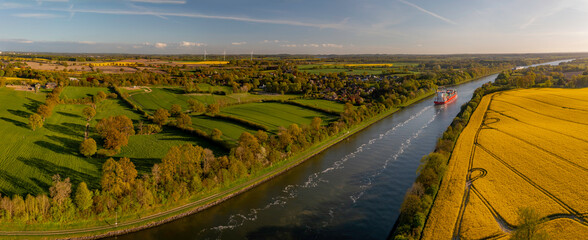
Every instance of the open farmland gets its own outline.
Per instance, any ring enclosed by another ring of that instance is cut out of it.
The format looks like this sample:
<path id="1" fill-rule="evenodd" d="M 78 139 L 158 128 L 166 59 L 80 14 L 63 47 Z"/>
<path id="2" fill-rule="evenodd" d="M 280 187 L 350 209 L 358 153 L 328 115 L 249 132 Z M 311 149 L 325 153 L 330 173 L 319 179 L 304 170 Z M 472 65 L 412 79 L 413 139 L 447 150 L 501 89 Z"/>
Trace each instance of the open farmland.
<path id="1" fill-rule="evenodd" d="M 463 239 L 506 238 L 520 226 L 518 212 L 520 208 L 530 208 L 535 210 L 543 220 L 539 227 L 553 239 L 582 239 L 588 236 L 588 205 L 586 201 L 588 197 L 588 163 L 588 101 L 588 89 L 529 89 L 503 92 L 485 96 L 458 140 L 449 163 L 449 168 L 441 186 L 423 232 L 424 239 L 447 239 L 458 236 Z M 567 231 L 560 231 L 563 227 Z"/>
<path id="2" fill-rule="evenodd" d="M 300 125 L 309 125 L 314 117 L 321 117 L 325 123 L 336 118 L 336 116 L 325 114 L 320 112 L 297 106 L 286 104 L 269 102 L 271 103 L 253 103 L 237 105 L 224 108 L 220 112 L 224 114 L 230 115 L 266 126 L 272 132 L 277 133 L 279 126 L 287 127 L 293 123 Z"/>
<path id="3" fill-rule="evenodd" d="M 176 87 L 150 87 L 151 91 L 135 91 L 131 93 L 130 99 L 147 111 L 152 112 L 160 108 L 170 109 L 172 104 L 179 104 L 185 111 L 188 107 L 188 99 L 194 99 L 206 104 L 216 103 L 227 104 L 234 104 L 251 102 L 255 102 L 263 100 L 272 100 L 289 99 L 297 96 L 295 95 L 281 95 L 277 94 L 273 95 L 259 95 L 247 93 L 239 93 L 224 95 L 220 95 L 205 93 L 199 93 L 185 94 L 183 89 Z M 205 85 L 202 90 L 207 90 L 207 86 Z"/>
<path id="4" fill-rule="evenodd" d="M 242 133 L 246 131 L 250 133 L 255 134 L 257 130 L 249 128 L 243 125 L 228 121 L 224 119 L 216 118 L 205 115 L 195 115 L 191 117 L 194 129 L 199 129 L 211 135 L 212 130 L 216 128 L 217 129 L 221 130 L 222 134 L 221 139 L 229 142 L 235 144 Z"/>
<path id="5" fill-rule="evenodd" d="M 296 100 L 292 100 L 292 101 L 305 105 L 318 108 L 321 109 L 338 112 L 343 112 L 344 110 L 345 105 L 344 104 L 333 101 L 321 99 L 294 99 Z"/>
<path id="6" fill-rule="evenodd" d="M 110 93 L 109 89 L 105 87 L 82 87 L 68 86 L 67 88 L 66 86 L 60 96 L 62 98 L 75 99 L 79 98 L 90 97 L 95 95 L 100 91 L 101 91 L 107 94 Z"/>

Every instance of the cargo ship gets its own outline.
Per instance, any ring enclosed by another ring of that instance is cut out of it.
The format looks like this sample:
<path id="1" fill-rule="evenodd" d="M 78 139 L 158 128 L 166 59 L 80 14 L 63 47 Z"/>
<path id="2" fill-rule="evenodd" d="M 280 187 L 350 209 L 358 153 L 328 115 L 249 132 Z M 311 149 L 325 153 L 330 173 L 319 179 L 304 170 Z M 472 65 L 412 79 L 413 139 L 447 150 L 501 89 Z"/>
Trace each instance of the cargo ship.
<path id="1" fill-rule="evenodd" d="M 438 89 L 436 92 L 436 97 L 435 95 L 434 103 L 438 105 L 443 104 L 449 103 L 457 99 L 457 90 L 453 89 Z"/>

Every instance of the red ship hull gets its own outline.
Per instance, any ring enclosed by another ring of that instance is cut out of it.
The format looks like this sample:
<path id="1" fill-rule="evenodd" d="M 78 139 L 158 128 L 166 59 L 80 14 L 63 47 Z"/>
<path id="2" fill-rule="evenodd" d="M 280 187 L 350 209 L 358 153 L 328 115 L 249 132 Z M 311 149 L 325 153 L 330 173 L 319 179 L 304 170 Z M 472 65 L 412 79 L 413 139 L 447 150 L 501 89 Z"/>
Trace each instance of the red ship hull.
<path id="1" fill-rule="evenodd" d="M 457 94 L 456 94 L 452 96 L 451 97 L 444 101 L 434 101 L 434 104 L 439 105 L 446 104 L 452 102 L 456 99 L 457 99 Z"/>

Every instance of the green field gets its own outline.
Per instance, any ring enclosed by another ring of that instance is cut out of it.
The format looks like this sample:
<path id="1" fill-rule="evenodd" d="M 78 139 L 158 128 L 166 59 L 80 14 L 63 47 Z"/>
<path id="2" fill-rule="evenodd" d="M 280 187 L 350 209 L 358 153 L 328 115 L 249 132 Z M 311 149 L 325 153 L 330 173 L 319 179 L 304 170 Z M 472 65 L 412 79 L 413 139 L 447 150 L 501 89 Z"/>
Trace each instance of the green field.
<path id="1" fill-rule="evenodd" d="M 345 105 L 344 104 L 333 101 L 320 99 L 296 99 L 291 101 L 306 105 L 319 108 L 338 112 L 343 112 L 344 110 Z"/>
<path id="2" fill-rule="evenodd" d="M 364 74 L 371 75 L 375 75 L 382 74 L 382 70 L 394 70 L 397 72 L 404 72 L 402 69 L 405 67 L 413 67 L 419 64 L 415 63 L 411 63 L 399 62 L 397 63 L 393 63 L 393 67 L 356 66 L 346 66 L 342 63 L 328 64 L 312 64 L 298 65 L 298 70 L 309 73 L 316 74 L 339 73 L 344 72 L 350 75 L 360 75 Z M 397 75 L 408 75 L 406 74 L 394 74 Z"/>
<path id="3" fill-rule="evenodd" d="M 78 153 L 78 147 L 83 139 L 86 122 L 81 115 L 82 110 L 86 105 L 61 104 L 56 106 L 51 117 L 46 120 L 43 128 L 32 131 L 27 125 L 29 115 L 35 111 L 38 105 L 44 102 L 46 94 L 18 91 L 6 88 L 0 88 L 0 135 L 3 139 L 0 150 L 0 191 L 3 195 L 22 194 L 47 192 L 51 181 L 51 176 L 58 173 L 64 177 L 70 177 L 75 184 L 85 180 L 91 189 L 99 188 L 100 169 L 105 159 L 101 158 L 85 158 Z M 163 133 L 152 135 L 136 135 L 130 137 L 128 146 L 123 147 L 117 157 L 129 157 L 135 164 L 140 172 L 148 172 L 153 164 L 160 161 L 170 147 L 187 143 L 195 144 L 212 149 L 218 154 L 222 154 L 224 150 L 216 148 L 209 143 L 197 137 L 172 129 L 166 129 Z M 140 116 L 127 108 L 117 99 L 107 99 L 97 105 L 97 115 L 91 123 L 91 130 L 98 120 L 112 115 L 126 115 L 136 123 L 140 120 Z M 91 136 L 101 142 L 94 132 Z"/>
<path id="4" fill-rule="evenodd" d="M 27 125 L 29 116 L 45 99 L 45 94 L 36 94 L 28 92 L 15 91 L 5 88 L 0 88 L 0 133 L 4 142 L 0 146 L 0 190 L 4 195 L 47 192 L 53 174 L 58 173 L 71 178 L 74 182 L 85 181 L 89 182 L 92 187 L 97 187 L 99 168 L 102 162 L 95 159 L 88 159 L 80 157 L 77 152 L 77 147 L 83 136 L 83 119 L 78 115 L 72 113 L 73 107 L 64 105 L 60 105 L 55 108 L 53 116 L 47 119 L 44 127 L 35 131 L 30 130 Z"/>
<path id="5" fill-rule="evenodd" d="M 214 128 L 219 129 L 223 133 L 221 139 L 229 142 L 235 144 L 238 139 L 242 133 L 246 131 L 253 134 L 257 131 L 246 127 L 226 120 L 210 117 L 206 115 L 196 115 L 192 117 L 192 121 L 194 129 L 199 129 L 209 134 L 211 133 Z"/>
<path id="6" fill-rule="evenodd" d="M 165 87 L 161 88 L 151 88 L 153 92 L 140 92 L 131 95 L 130 99 L 147 111 L 152 112 L 160 108 L 170 109 L 172 104 L 179 104 L 185 111 L 188 107 L 187 99 L 195 99 L 206 104 L 215 103 L 236 104 L 246 102 L 260 101 L 266 99 L 287 99 L 296 97 L 298 95 L 258 95 L 247 93 L 238 93 L 226 95 L 219 95 L 204 93 L 200 93 L 184 94 L 184 92 L 181 88 L 173 87 Z"/>
<path id="7" fill-rule="evenodd" d="M 280 126 L 287 127 L 293 123 L 296 123 L 300 125 L 309 125 L 314 117 L 321 117 L 325 123 L 336 118 L 337 117 L 320 112 L 301 107 L 288 104 L 276 103 L 270 102 L 268 103 L 253 103 L 237 105 L 224 108 L 221 111 L 222 114 L 230 115 L 261 124 L 268 127 L 275 134 Z"/>
<path id="8" fill-rule="evenodd" d="M 109 89 L 105 87 L 82 87 L 68 86 L 67 88 L 66 86 L 60 96 L 62 98 L 75 99 L 79 98 L 90 97 L 97 94 L 100 90 L 107 94 L 110 93 Z"/>

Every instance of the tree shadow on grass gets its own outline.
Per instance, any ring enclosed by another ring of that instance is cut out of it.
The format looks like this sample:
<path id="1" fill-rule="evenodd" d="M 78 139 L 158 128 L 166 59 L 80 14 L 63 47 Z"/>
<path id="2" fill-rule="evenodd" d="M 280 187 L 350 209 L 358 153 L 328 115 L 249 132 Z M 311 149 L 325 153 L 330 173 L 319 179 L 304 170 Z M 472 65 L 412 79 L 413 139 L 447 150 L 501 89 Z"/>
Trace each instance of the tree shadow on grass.
<path id="1" fill-rule="evenodd" d="M 161 88 L 161 90 L 175 94 L 183 94 L 186 92 L 182 89 L 174 88 Z"/>
<path id="2" fill-rule="evenodd" d="M 72 129 L 72 124 L 74 128 L 79 128 L 79 126 L 75 126 L 78 124 L 73 124 L 73 123 L 69 124 L 65 123 L 60 125 L 54 124 L 45 124 L 44 127 L 49 130 L 53 132 L 58 133 L 69 136 L 83 136 L 83 129 L 82 131 L 81 129 L 82 133 L 80 133 L 76 132 L 76 129 Z"/>
<path id="3" fill-rule="evenodd" d="M 0 119 L 14 124 L 15 126 L 22 127 L 28 129 L 29 129 L 28 125 L 27 124 L 20 121 L 19 121 L 12 119 L 4 117 L 0 117 Z"/>
<path id="4" fill-rule="evenodd" d="M 30 101 L 30 103 L 27 103 L 23 104 L 24 107 L 31 112 L 37 112 L 38 107 L 43 104 L 43 102 L 27 97 L 26 99 Z"/>
<path id="5" fill-rule="evenodd" d="M 79 115 L 70 113 L 59 111 L 57 113 L 64 116 L 78 118 L 83 118 Z"/>
<path id="6" fill-rule="evenodd" d="M 38 186 L 27 182 L 22 179 L 16 177 L 4 170 L 0 170 L 0 179 L 9 183 L 9 185 L 13 187 L 13 189 L 18 189 L 22 190 L 18 192 L 35 193 L 42 192 L 44 191 L 44 190 Z M 15 194 L 20 194 L 17 192 L 8 190 L 6 189 L 0 189 L 0 191 L 3 195 L 7 196 L 11 196 Z"/>
<path id="7" fill-rule="evenodd" d="M 20 110 L 16 110 L 8 109 L 7 111 L 14 115 L 19 117 L 26 118 L 28 119 L 31 114 L 27 112 Z"/>
<path id="8" fill-rule="evenodd" d="M 69 177 L 72 183 L 74 189 L 82 181 L 87 183 L 90 189 L 99 189 L 99 177 L 76 171 L 70 168 L 65 167 L 57 165 L 49 161 L 37 158 L 29 158 L 19 157 L 18 160 L 29 166 L 36 168 L 48 176 L 52 176 L 58 174 L 64 179 Z"/>
<path id="9" fill-rule="evenodd" d="M 140 175 L 147 173 L 151 173 L 152 168 L 154 164 L 162 162 L 160 158 L 130 158 L 131 160 L 135 165 L 136 169 Z M 120 159 L 116 159 L 117 161 Z"/>
<path id="10" fill-rule="evenodd" d="M 62 123 L 62 125 L 64 125 L 71 129 L 72 131 L 81 136 L 83 136 L 85 131 L 85 125 L 73 123 Z"/>

